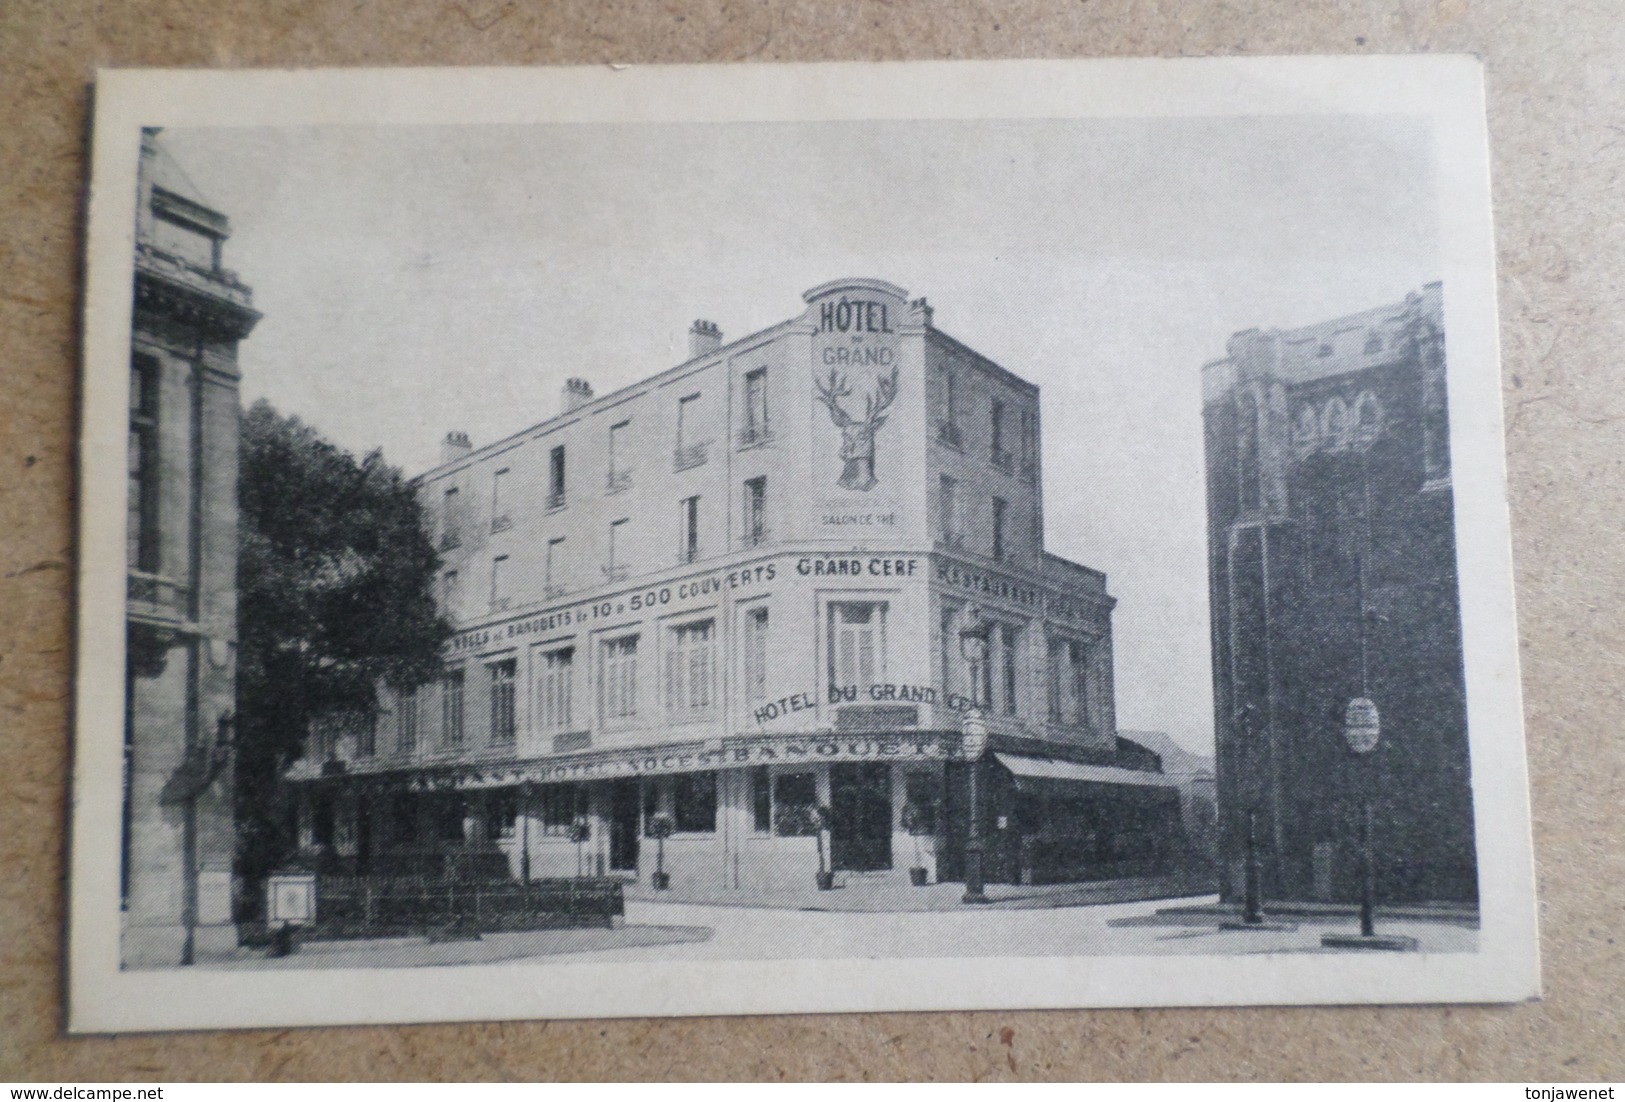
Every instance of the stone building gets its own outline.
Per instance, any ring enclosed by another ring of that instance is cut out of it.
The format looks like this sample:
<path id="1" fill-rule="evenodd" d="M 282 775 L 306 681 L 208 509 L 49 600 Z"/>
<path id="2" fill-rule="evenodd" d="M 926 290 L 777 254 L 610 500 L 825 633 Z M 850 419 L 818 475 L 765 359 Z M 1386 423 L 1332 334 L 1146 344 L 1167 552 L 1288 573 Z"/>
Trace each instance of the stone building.
<path id="1" fill-rule="evenodd" d="M 1386 901 L 1476 901 L 1476 868 L 1453 513 L 1441 286 L 1435 282 L 1391 305 L 1296 330 L 1244 331 L 1230 338 L 1227 357 L 1203 368 L 1220 839 L 1231 869 L 1226 891 L 1238 896 L 1250 813 L 1266 897 L 1347 901 L 1359 895 L 1357 810 L 1364 793 L 1374 802 L 1377 897 Z M 1359 697 L 1377 705 L 1381 731 L 1378 749 L 1356 757 L 1344 739 L 1345 710 Z"/>
<path id="2" fill-rule="evenodd" d="M 189 963 L 199 948 L 235 946 L 231 911 L 234 838 L 229 753 L 235 706 L 238 421 L 239 415 L 237 348 L 258 320 L 249 291 L 221 262 L 229 221 L 208 206 L 162 146 L 156 131 L 146 131 L 141 144 L 135 250 L 128 445 L 126 762 L 122 866 L 123 958 L 127 966 Z"/>
<path id="3" fill-rule="evenodd" d="M 387 701 L 378 715 L 324 726 L 289 777 L 302 796 L 302 842 L 341 868 L 400 868 L 448 852 L 501 853 L 514 877 L 610 873 L 647 879 L 659 857 L 675 886 L 744 894 L 811 885 L 822 858 L 840 876 L 960 878 L 968 830 L 967 769 L 982 770 L 981 826 L 992 880 L 1123 876 L 1163 868 L 1178 849 L 1178 795 L 1150 753 L 1117 738 L 1113 693 L 1111 610 L 1105 575 L 1044 551 L 1039 389 L 937 329 L 929 305 L 878 279 L 843 279 L 807 291 L 803 313 L 727 344 L 713 323 L 695 322 L 685 362 L 610 395 L 569 379 L 558 416 L 476 450 L 461 433 L 447 436 L 443 463 L 416 479 L 444 563 L 439 601 L 456 628 L 441 681 Z M 992 730 L 985 755 L 967 762 L 961 719 L 975 705 Z M 672 835 L 652 843 L 651 825 L 664 821 Z"/>

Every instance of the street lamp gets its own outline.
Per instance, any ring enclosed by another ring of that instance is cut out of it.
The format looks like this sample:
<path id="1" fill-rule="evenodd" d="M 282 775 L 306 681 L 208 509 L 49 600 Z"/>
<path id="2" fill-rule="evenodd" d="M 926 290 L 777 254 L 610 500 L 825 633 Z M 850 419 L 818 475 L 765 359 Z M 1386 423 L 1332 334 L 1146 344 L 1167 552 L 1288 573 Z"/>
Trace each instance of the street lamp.
<path id="1" fill-rule="evenodd" d="M 962 750 L 967 769 L 969 818 L 965 857 L 966 885 L 961 902 L 971 904 L 990 902 L 984 893 L 979 780 L 981 760 L 986 748 L 988 732 L 980 692 L 987 649 L 988 624 L 983 623 L 979 608 L 973 604 L 966 610 L 966 621 L 959 634 L 961 654 L 969 668 L 971 684 L 971 706 L 961 718 Z"/>
<path id="2" fill-rule="evenodd" d="M 1260 799 L 1259 760 L 1258 742 L 1261 735 L 1259 709 L 1250 703 L 1237 708 L 1234 718 L 1234 728 L 1243 751 L 1243 775 L 1241 782 L 1245 803 L 1245 853 L 1243 910 L 1239 920 L 1228 920 L 1221 923 L 1221 928 L 1232 930 L 1293 930 L 1294 924 L 1267 919 L 1262 909 L 1261 864 L 1257 835 L 1258 804 Z"/>
<path id="3" fill-rule="evenodd" d="M 1367 775 L 1370 770 L 1368 755 L 1377 748 L 1380 740 L 1380 713 L 1374 701 L 1362 696 L 1349 701 L 1344 714 L 1344 739 L 1355 756 L 1355 786 L 1359 791 L 1359 844 L 1361 860 L 1361 894 L 1360 913 L 1361 931 L 1359 935 L 1325 934 L 1322 938 L 1323 946 L 1333 948 L 1358 948 L 1400 950 L 1418 949 L 1417 939 L 1403 936 L 1377 936 L 1374 929 L 1373 818 L 1371 788 Z"/>

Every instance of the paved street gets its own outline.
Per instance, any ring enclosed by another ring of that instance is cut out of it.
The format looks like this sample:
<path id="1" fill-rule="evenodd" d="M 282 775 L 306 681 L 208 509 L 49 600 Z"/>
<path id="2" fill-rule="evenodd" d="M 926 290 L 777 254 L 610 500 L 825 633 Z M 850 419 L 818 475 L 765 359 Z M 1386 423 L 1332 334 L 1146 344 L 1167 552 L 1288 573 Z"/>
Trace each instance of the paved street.
<path id="1" fill-rule="evenodd" d="M 261 951 L 238 950 L 230 959 L 203 963 L 202 968 L 282 969 L 425 966 L 492 963 L 553 958 L 575 962 L 608 962 L 862 957 L 866 958 L 1119 955 L 1207 955 L 1321 952 L 1320 936 L 1329 932 L 1355 933 L 1359 925 L 1351 913 L 1339 911 L 1289 918 L 1296 928 L 1258 931 L 1221 929 L 1226 913 L 1211 907 L 1214 896 L 1081 906 L 1032 906 L 1030 900 L 1013 900 L 987 907 L 889 913 L 729 906 L 629 899 L 625 926 L 616 930 L 562 930 L 491 934 L 477 939 L 431 942 L 419 937 L 306 943 L 290 957 L 268 960 Z M 1378 933 L 1414 936 L 1425 952 L 1471 952 L 1477 948 L 1478 930 L 1467 920 L 1379 915 Z"/>

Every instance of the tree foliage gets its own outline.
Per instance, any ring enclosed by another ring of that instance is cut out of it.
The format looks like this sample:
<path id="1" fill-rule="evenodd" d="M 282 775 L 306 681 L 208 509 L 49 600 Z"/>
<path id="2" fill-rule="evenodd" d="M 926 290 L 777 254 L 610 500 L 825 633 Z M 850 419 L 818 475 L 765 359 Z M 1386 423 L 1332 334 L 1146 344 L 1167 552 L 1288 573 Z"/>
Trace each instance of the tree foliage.
<path id="1" fill-rule="evenodd" d="M 452 630 L 434 606 L 433 585 L 440 563 L 424 529 L 419 502 L 410 484 L 375 451 L 360 459 L 330 443 L 296 417 L 284 417 L 263 399 L 245 413 L 242 424 L 239 481 L 238 833 L 240 870 L 249 877 L 262 875 L 291 851 L 290 823 L 277 798 L 280 774 L 300 756 L 312 718 L 336 713 L 368 716 L 376 711 L 378 684 L 407 689 L 435 677 L 440 667 L 440 649 Z"/>

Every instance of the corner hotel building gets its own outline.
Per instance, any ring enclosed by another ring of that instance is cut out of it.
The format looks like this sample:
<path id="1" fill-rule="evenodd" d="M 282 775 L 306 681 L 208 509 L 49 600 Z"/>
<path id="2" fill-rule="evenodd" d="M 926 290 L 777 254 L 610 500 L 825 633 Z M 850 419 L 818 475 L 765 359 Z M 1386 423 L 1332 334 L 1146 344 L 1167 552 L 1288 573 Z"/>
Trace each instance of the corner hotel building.
<path id="1" fill-rule="evenodd" d="M 647 828 L 660 815 L 675 829 L 660 847 L 674 889 L 749 894 L 811 887 L 821 845 L 837 876 L 961 879 L 968 826 L 967 770 L 978 769 L 988 880 L 1035 882 L 1155 874 L 1179 857 L 1178 793 L 1153 754 L 1117 736 L 1113 700 L 1111 609 L 1104 574 L 1043 551 L 1039 389 L 937 329 L 927 302 L 879 279 L 844 279 L 808 290 L 802 314 L 725 345 L 715 324 L 695 322 L 688 360 L 631 387 L 596 397 L 584 380 L 567 382 L 559 415 L 477 450 L 459 433 L 448 434 L 442 463 L 415 481 L 443 559 L 439 598 L 454 627 L 442 680 L 402 695 L 385 692 L 378 714 L 321 725 L 292 772 L 301 842 L 340 869 L 383 870 L 413 854 L 501 853 L 514 877 L 622 875 L 648 881 L 658 849 Z M 978 761 L 967 762 L 961 720 L 972 705 L 985 713 L 990 737 Z M 830 809 L 829 829 L 818 836 L 817 807 Z"/>

